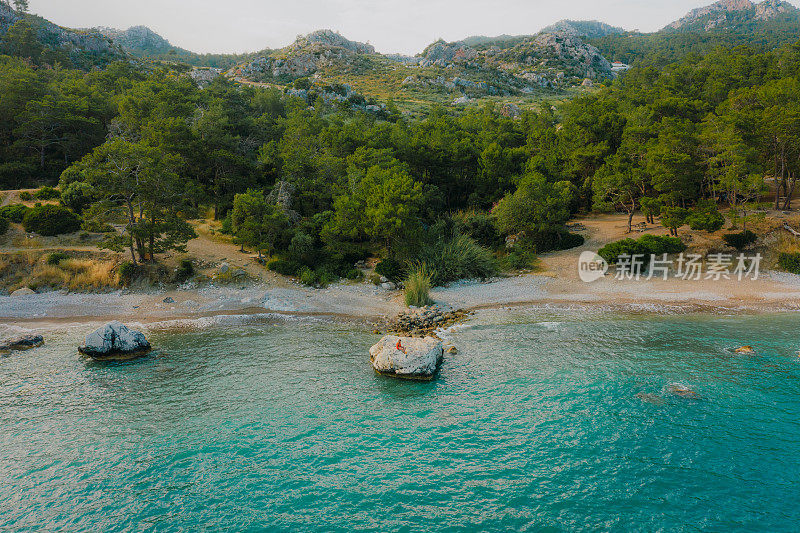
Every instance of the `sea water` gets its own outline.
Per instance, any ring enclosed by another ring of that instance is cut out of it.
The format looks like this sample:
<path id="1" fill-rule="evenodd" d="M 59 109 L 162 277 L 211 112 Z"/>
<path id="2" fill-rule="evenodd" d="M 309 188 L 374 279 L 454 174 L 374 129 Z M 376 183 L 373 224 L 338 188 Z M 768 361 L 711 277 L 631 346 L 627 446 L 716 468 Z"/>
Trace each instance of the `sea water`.
<path id="1" fill-rule="evenodd" d="M 320 321 L 263 320 L 252 323 L 154 329 L 148 335 L 156 350 L 146 358 L 120 364 L 96 364 L 79 358 L 75 348 L 88 326 L 70 327 L 48 333 L 45 347 L 0 358 L 0 531 L 261 531 L 543 531 L 605 530 L 616 531 L 796 531 L 800 526 L 800 317 L 788 315 L 732 317 L 691 315 L 609 314 L 598 311 L 531 310 L 485 313 L 447 334 L 460 352 L 447 355 L 437 381 L 403 382 L 375 375 L 368 363 L 368 348 L 378 339 L 362 326 Z M 752 344 L 756 355 L 735 354 L 734 347 Z"/>

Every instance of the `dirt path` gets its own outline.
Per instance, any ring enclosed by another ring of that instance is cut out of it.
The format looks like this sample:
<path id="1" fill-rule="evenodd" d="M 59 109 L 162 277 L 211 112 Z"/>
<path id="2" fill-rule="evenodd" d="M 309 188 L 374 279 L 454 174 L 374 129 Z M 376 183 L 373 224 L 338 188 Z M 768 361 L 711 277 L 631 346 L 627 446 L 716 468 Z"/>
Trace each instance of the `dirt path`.
<path id="1" fill-rule="evenodd" d="M 192 221 L 198 236 L 187 243 L 187 251 L 197 262 L 201 270 L 205 268 L 211 270 L 218 268 L 222 263 L 226 263 L 233 268 L 240 268 L 246 271 L 251 278 L 278 287 L 286 287 L 292 285 L 286 278 L 268 270 L 262 265 L 257 262 L 258 253 L 242 252 L 239 246 L 233 243 L 229 237 L 219 233 L 219 223 L 205 220 Z"/>

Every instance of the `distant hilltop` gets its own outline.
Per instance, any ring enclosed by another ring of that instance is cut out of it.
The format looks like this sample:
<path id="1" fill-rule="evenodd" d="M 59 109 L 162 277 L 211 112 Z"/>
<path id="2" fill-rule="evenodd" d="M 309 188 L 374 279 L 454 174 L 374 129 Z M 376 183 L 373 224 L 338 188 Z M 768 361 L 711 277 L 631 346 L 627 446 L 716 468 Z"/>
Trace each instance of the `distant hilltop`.
<path id="1" fill-rule="evenodd" d="M 771 21 L 784 18 L 800 20 L 800 10 L 790 3 L 780 0 L 765 0 L 759 3 L 755 3 L 748 0 L 721 0 L 713 4 L 692 10 L 685 16 L 667 26 L 665 30 L 702 31 L 733 28 L 746 24 Z"/>

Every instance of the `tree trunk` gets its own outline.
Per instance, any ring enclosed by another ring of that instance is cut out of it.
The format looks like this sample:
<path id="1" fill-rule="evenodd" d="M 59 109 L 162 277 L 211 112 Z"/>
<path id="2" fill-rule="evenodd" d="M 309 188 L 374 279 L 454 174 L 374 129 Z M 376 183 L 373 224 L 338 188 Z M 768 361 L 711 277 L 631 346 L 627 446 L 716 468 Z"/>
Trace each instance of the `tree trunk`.
<path id="1" fill-rule="evenodd" d="M 634 209 L 630 209 L 628 213 L 627 232 L 627 233 L 631 233 L 632 231 L 632 221 L 634 214 Z"/>

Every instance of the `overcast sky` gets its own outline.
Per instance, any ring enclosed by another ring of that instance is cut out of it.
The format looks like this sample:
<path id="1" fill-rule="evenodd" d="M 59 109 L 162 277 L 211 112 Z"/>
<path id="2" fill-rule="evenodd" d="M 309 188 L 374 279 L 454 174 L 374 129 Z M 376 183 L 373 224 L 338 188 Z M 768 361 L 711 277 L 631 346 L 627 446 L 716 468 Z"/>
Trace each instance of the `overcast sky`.
<path id="1" fill-rule="evenodd" d="M 282 47 L 292 42 L 297 35 L 324 28 L 334 29 L 350 39 L 373 44 L 379 52 L 415 54 L 438 38 L 453 41 L 472 35 L 530 34 L 560 19 L 595 19 L 630 30 L 653 31 L 684 15 L 690 9 L 710 3 L 714 0 L 425 0 L 71 0 L 30 0 L 31 11 L 63 26 L 72 27 L 106 26 L 124 29 L 136 25 L 146 25 L 177 46 L 197 52 L 240 52 Z"/>

